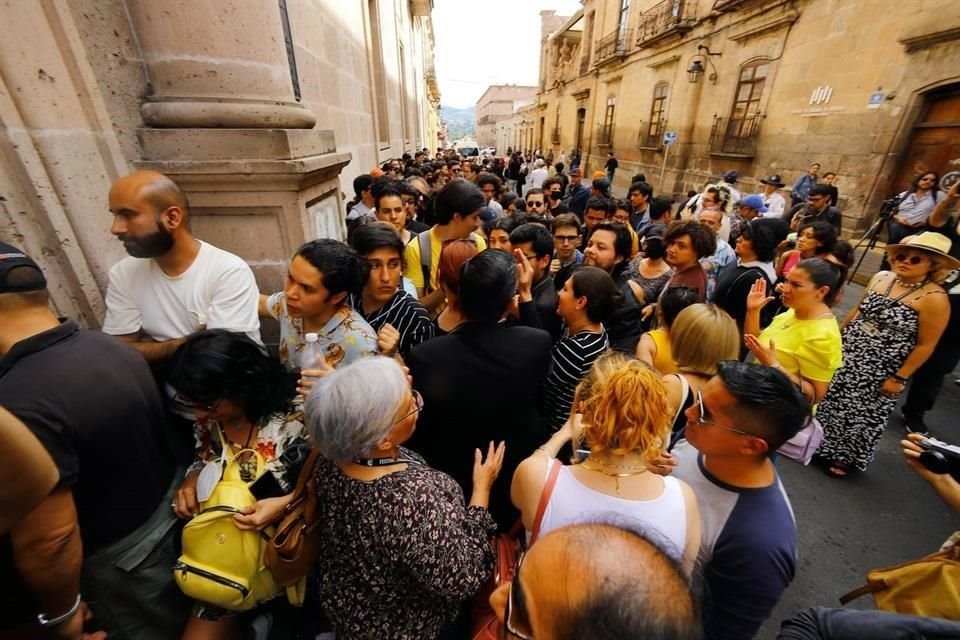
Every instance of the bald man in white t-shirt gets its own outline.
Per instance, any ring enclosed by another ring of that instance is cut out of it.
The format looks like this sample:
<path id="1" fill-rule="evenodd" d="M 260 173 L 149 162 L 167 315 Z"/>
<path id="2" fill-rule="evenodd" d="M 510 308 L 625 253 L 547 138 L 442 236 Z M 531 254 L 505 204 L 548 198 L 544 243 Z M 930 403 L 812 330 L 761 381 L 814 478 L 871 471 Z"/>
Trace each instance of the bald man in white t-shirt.
<path id="1" fill-rule="evenodd" d="M 163 360 L 171 356 L 187 335 L 205 328 L 219 328 L 245 333 L 259 343 L 258 289 L 251 269 L 241 258 L 195 238 L 190 229 L 189 206 L 185 195 L 169 177 L 156 172 L 140 171 L 121 178 L 110 189 L 109 204 L 113 219 L 111 231 L 123 244 L 129 255 L 111 268 L 106 302 L 107 308 L 103 331 L 130 343 L 149 361 Z"/>

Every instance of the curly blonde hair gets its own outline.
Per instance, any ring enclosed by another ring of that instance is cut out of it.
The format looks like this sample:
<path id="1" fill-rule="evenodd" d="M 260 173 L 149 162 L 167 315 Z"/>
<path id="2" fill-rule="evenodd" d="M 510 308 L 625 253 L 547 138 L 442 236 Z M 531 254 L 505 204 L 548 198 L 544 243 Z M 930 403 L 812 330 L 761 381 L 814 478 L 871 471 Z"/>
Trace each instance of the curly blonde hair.
<path id="1" fill-rule="evenodd" d="M 579 438 L 588 444 L 592 453 L 620 455 L 635 451 L 651 458 L 663 449 L 671 429 L 666 390 L 658 374 L 642 361 L 618 352 L 609 352 L 599 358 L 577 388 L 572 410 L 582 413 L 583 430 Z"/>

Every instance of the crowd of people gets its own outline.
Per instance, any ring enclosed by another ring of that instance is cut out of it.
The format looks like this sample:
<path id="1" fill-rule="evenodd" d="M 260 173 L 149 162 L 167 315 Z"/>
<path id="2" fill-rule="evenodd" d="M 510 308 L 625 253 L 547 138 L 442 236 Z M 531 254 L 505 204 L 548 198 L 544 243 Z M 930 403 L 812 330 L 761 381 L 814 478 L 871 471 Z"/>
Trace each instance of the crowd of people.
<path id="1" fill-rule="evenodd" d="M 893 269 L 875 274 L 852 312 L 839 323 L 832 308 L 842 295 L 852 257 L 832 184 L 821 182 L 814 164 L 790 195 L 798 203 L 789 209 L 779 174 L 761 180 L 764 193 L 741 195 L 731 171 L 684 201 L 657 194 L 642 175 L 634 176 L 623 200 L 612 197 L 613 155 L 588 186 L 578 156 L 558 160 L 511 152 L 480 164 L 453 154 L 404 156 L 354 180 L 347 241 L 312 239 L 289 257 L 282 290 L 260 290 L 250 267 L 238 257 L 195 237 L 183 191 L 165 175 L 142 170 L 119 179 L 109 191 L 110 229 L 130 255 L 112 266 L 102 332 L 83 329 L 50 309 L 48 284 L 36 262 L 11 245 L 0 245 L 0 426 L 17 462 L 36 463 L 5 469 L 2 638 L 467 638 L 492 579 L 497 536 L 514 536 L 525 549 L 512 580 L 494 586 L 488 599 L 506 638 L 753 638 L 797 573 L 797 522 L 776 468 L 798 436 L 815 445 L 822 469 L 835 478 L 867 470 L 894 404 L 913 378 L 904 411 L 907 430 L 917 432 L 903 443 L 908 462 L 951 504 L 960 505 L 960 484 L 928 473 L 915 460 L 936 387 L 957 363 L 956 347 L 944 338 L 956 316 L 956 187 L 940 193 L 921 175 L 903 198 L 887 253 Z M 306 580 L 306 602 L 300 610 L 275 587 L 260 601 L 230 607 L 187 588 L 195 580 L 254 590 L 185 560 L 184 525 L 219 509 L 237 531 L 271 536 L 292 507 L 298 480 L 310 477 L 319 523 L 309 530 L 320 550 Z M 877 619 L 811 609 L 784 623 L 784 638 L 857 637 L 857 629 L 884 627 Z M 250 491 L 250 505 L 232 509 L 210 503 L 225 481 Z M 261 320 L 279 324 L 276 350 L 261 343 Z M 832 616 L 842 616 L 851 636 L 829 635 Z M 929 629 L 929 621 L 898 616 L 907 629 Z"/>

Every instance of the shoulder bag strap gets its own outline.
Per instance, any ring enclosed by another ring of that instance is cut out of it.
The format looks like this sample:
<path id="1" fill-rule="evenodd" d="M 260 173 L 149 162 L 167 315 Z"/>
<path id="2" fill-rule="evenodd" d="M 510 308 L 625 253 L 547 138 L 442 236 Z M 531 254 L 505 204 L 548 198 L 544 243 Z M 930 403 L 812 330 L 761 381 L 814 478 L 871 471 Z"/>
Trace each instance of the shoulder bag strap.
<path id="1" fill-rule="evenodd" d="M 673 417 L 671 425 L 675 424 L 677 419 L 683 410 L 685 402 L 690 390 L 689 383 L 683 375 L 679 374 L 673 374 L 678 378 L 681 384 L 681 398 L 676 412 Z"/>
<path id="2" fill-rule="evenodd" d="M 538 538 L 543 517 L 557 480 L 562 465 L 559 460 L 554 459 L 546 482 L 541 492 L 538 506 L 534 521 L 529 545 L 532 545 Z"/>
<path id="3" fill-rule="evenodd" d="M 427 294 L 432 292 L 431 285 L 432 240 L 431 235 L 431 230 L 428 230 L 417 235 L 417 239 L 420 249 L 420 262 L 424 280 L 424 290 Z"/>
<path id="4" fill-rule="evenodd" d="M 313 476 L 317 461 L 321 455 L 318 448 L 314 446 L 304 463 L 300 471 L 297 482 L 293 492 L 291 500 L 284 510 L 282 515 L 278 516 L 278 520 L 288 514 L 300 508 L 303 506 L 305 519 L 309 522 L 315 517 L 316 505 L 310 501 L 306 499 L 307 493 L 314 490 L 310 482 Z"/>

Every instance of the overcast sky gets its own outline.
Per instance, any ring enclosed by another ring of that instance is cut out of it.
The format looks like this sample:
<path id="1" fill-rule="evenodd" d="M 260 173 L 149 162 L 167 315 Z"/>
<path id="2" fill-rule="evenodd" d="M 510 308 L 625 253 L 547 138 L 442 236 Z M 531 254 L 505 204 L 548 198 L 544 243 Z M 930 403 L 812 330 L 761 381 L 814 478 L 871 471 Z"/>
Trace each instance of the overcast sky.
<path id="1" fill-rule="evenodd" d="M 553 9 L 560 15 L 571 15 L 582 6 L 579 0 L 435 0 L 432 18 L 435 37 L 435 65 L 443 105 L 461 108 L 472 106 L 490 84 L 536 85 L 538 81 L 540 33 L 540 11 Z"/>

